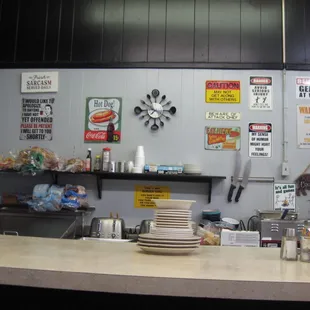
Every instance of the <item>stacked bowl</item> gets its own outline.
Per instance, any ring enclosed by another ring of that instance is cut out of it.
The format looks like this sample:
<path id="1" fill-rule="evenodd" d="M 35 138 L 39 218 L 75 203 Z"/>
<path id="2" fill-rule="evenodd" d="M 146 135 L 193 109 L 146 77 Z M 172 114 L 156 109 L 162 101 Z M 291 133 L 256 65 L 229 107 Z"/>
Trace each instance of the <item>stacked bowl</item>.
<path id="1" fill-rule="evenodd" d="M 140 234 L 138 238 L 138 245 L 144 252 L 155 254 L 188 254 L 194 251 L 199 247 L 200 241 L 200 237 L 194 235 L 191 221 L 192 211 L 190 210 L 191 206 L 195 201 L 185 200 L 159 199 L 153 199 L 157 207 L 157 208 L 154 212 L 154 225 L 151 229 L 150 233 L 146 234 Z"/>

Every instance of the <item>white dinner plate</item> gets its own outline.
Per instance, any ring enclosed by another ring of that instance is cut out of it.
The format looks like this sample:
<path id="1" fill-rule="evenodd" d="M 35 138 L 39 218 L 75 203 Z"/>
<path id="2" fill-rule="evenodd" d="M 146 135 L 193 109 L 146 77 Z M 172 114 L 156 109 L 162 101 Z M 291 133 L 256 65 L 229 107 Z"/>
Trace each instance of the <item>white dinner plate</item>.
<path id="1" fill-rule="evenodd" d="M 186 248 L 199 247 L 199 243 L 193 244 L 174 244 L 156 243 L 150 243 L 139 241 L 136 243 L 140 246 L 156 247 L 161 248 Z"/>
<path id="2" fill-rule="evenodd" d="M 169 209 L 188 210 L 191 208 L 192 204 L 196 202 L 197 201 L 189 200 L 185 200 L 167 199 L 152 199 L 158 209 Z"/>
<path id="3" fill-rule="evenodd" d="M 137 245 L 139 246 L 141 250 L 145 251 L 146 253 L 153 254 L 159 254 L 178 255 L 184 255 L 189 254 L 193 252 L 198 249 L 197 247 L 185 248 L 166 248 L 150 247 Z"/>
<path id="4" fill-rule="evenodd" d="M 195 246 L 200 244 L 200 240 L 198 241 L 189 241 L 171 240 L 167 240 L 163 239 L 159 240 L 149 239 L 139 238 L 138 241 L 140 243 L 160 244 L 164 244 L 181 245 L 187 245 L 191 246 L 191 245 Z"/>
<path id="5" fill-rule="evenodd" d="M 160 240 L 165 240 L 174 241 L 172 240 L 179 241 L 197 241 L 197 242 L 201 240 L 201 237 L 197 236 L 193 236 L 182 238 L 178 238 L 180 237 L 166 239 L 162 237 L 160 237 L 150 233 L 145 233 L 147 234 L 141 234 L 140 233 L 139 238 L 143 239 Z"/>

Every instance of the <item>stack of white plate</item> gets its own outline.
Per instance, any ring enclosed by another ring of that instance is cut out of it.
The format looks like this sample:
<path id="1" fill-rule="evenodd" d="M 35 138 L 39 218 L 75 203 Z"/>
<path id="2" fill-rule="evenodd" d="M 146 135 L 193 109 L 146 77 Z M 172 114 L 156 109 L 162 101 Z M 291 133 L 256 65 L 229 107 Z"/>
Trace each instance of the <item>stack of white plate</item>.
<path id="1" fill-rule="evenodd" d="M 138 246 L 145 252 L 156 254 L 187 254 L 193 252 L 199 247 L 200 241 L 200 237 L 194 236 L 191 220 L 192 213 L 190 209 L 191 205 L 196 201 L 182 200 L 160 199 L 153 199 L 158 209 L 154 211 L 154 224 L 149 234 L 140 234 L 138 240 Z"/>
<path id="2" fill-rule="evenodd" d="M 201 169 L 199 165 L 191 164 L 184 164 L 184 173 L 187 174 L 196 175 L 200 175 L 201 173 Z"/>

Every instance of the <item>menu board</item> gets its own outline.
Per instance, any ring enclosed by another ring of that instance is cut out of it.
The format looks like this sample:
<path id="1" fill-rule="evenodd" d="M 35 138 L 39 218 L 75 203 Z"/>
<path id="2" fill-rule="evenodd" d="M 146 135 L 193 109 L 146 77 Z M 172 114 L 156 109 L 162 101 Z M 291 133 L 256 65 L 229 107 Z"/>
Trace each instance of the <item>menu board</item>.
<path id="1" fill-rule="evenodd" d="M 136 185 L 135 188 L 134 203 L 134 207 L 137 208 L 156 208 L 156 206 L 152 199 L 170 199 L 170 187 L 166 186 L 162 186 L 142 185 Z"/>

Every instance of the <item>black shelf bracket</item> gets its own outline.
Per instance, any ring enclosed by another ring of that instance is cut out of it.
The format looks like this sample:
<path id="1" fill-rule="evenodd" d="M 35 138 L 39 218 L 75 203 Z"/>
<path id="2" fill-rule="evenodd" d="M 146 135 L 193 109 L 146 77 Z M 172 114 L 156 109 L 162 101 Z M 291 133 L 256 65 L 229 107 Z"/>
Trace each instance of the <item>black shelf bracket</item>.
<path id="1" fill-rule="evenodd" d="M 208 204 L 212 203 L 211 202 L 212 190 L 212 179 L 211 179 L 207 182 L 208 184 Z"/>
<path id="2" fill-rule="evenodd" d="M 58 174 L 52 171 L 51 170 L 52 181 L 53 179 L 53 184 L 58 185 Z"/>
<path id="3" fill-rule="evenodd" d="M 96 175 L 97 188 L 98 194 L 98 198 L 101 199 L 102 199 L 103 182 L 102 177 L 101 179 L 100 175 Z"/>

